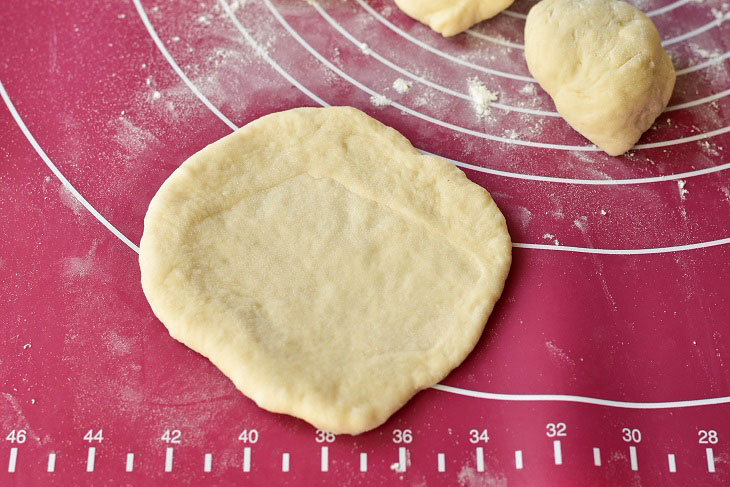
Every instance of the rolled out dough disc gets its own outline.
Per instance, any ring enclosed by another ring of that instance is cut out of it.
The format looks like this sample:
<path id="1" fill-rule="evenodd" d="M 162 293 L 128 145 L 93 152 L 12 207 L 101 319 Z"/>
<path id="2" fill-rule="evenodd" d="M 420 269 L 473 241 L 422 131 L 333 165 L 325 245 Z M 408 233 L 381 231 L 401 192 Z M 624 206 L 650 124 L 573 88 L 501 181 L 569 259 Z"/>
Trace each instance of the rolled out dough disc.
<path id="1" fill-rule="evenodd" d="M 462 362 L 475 345 L 502 290 L 511 260 L 511 243 L 502 214 L 485 190 L 468 180 L 460 170 L 439 158 L 420 155 L 403 136 L 352 107 L 301 108 L 265 116 L 212 144 L 188 159 L 167 179 L 149 204 L 140 249 L 141 284 L 152 308 L 174 338 L 209 358 L 240 390 L 264 409 L 297 416 L 328 432 L 356 434 L 377 427 L 419 391 L 436 383 Z"/>

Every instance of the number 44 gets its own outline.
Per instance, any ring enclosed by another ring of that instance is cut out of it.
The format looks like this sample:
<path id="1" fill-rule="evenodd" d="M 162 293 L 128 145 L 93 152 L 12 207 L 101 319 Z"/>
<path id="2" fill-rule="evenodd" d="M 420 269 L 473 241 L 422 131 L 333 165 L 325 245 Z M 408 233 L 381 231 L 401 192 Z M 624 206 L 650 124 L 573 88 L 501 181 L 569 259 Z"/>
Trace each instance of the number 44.
<path id="1" fill-rule="evenodd" d="M 86 432 L 86 433 L 83 438 L 83 440 L 90 442 L 90 443 L 94 441 L 102 442 L 103 438 L 102 428 L 95 432 L 93 431 L 95 430 L 91 429 Z"/>

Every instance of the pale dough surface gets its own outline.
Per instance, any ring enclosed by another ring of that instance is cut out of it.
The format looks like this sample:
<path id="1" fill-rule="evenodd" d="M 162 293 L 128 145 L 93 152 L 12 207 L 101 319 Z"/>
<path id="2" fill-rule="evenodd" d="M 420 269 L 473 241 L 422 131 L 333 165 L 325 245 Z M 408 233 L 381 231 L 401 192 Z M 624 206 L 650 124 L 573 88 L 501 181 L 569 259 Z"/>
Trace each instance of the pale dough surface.
<path id="1" fill-rule="evenodd" d="M 622 1 L 614 0 L 542 0 L 529 11 L 525 28 L 525 54 L 529 70 L 554 101 L 558 111 L 571 126 L 610 155 L 619 155 L 630 149 L 650 126 L 667 105 L 672 93 L 676 76 L 671 60 L 661 45 L 661 39 L 652 21 L 638 9 Z"/>
<path id="2" fill-rule="evenodd" d="M 352 107 L 296 109 L 265 116 L 212 144 L 187 160 L 166 180 L 150 203 L 139 250 L 143 289 L 153 309 L 173 337 L 209 358 L 243 393 L 267 410 L 294 415 L 330 432 L 355 434 L 377 427 L 420 390 L 444 378 L 473 348 L 502 289 L 511 261 L 511 243 L 502 214 L 484 189 L 468 180 L 461 170 L 439 158 L 420 155 L 403 136 Z"/>
<path id="3" fill-rule="evenodd" d="M 432 29 L 446 37 L 454 36 L 466 30 L 470 27 L 482 21 L 493 17 L 512 4 L 514 0 L 395 0 L 396 5 L 409 16 L 427 25 Z"/>

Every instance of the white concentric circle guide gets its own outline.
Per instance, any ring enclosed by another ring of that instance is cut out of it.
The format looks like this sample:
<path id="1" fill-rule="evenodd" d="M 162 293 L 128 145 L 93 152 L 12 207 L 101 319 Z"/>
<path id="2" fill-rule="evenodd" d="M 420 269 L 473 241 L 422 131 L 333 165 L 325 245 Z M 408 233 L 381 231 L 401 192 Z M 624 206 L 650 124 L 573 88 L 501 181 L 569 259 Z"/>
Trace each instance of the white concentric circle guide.
<path id="1" fill-rule="evenodd" d="M 653 183 L 685 179 L 730 169 L 730 163 L 702 169 L 666 175 L 640 178 L 607 180 L 566 178 L 525 174 L 486 168 L 443 157 L 421 150 L 425 154 L 441 157 L 458 166 L 467 169 L 503 177 L 527 180 L 566 184 L 589 185 L 620 185 Z M 327 102 L 315 94 L 292 76 L 270 57 L 266 51 L 259 45 L 237 19 L 225 1 L 218 0 L 220 4 L 236 28 L 242 35 L 246 41 L 269 65 L 294 86 L 311 99 L 322 106 L 330 106 Z M 191 90 L 206 106 L 211 107 L 212 103 L 201 93 L 179 67 L 165 47 L 150 22 L 139 0 L 133 0 L 139 16 L 150 36 L 167 61 L 178 75 Z M 213 113 L 235 131 L 235 125 L 217 109 Z"/>
<path id="2" fill-rule="evenodd" d="M 616 407 L 629 407 L 639 409 L 673 408 L 717 404 L 730 402 L 730 397 L 661 403 L 648 403 L 613 401 L 582 396 L 560 395 L 520 395 L 488 393 L 436 384 L 435 389 L 452 393 L 495 400 L 511 400 L 534 401 L 548 400 L 584 403 Z M 16 124 L 49 169 L 79 202 L 108 230 L 137 254 L 140 248 L 133 243 L 92 206 L 76 189 L 51 160 L 33 136 L 12 102 L 2 82 L 0 80 L 0 94 Z M 155 44 L 176 73 L 202 102 L 220 119 L 225 121 L 234 131 L 237 127 L 212 105 L 187 77 L 169 53 L 151 25 L 139 0 L 133 0 L 141 19 Z M 272 66 L 278 66 L 277 71 L 285 73 L 253 39 L 249 34 L 245 36 L 260 54 L 264 54 Z M 228 5 L 219 0 L 228 15 L 235 19 Z M 692 246 L 681 246 L 672 251 L 687 250 Z M 723 243 L 730 243 L 730 239 L 724 239 Z M 526 246 L 531 244 L 515 244 Z M 322 105 L 327 105 L 322 99 Z M 610 252 L 621 252 L 613 250 Z M 244 31 L 243 27 L 237 23 Z"/>
<path id="3" fill-rule="evenodd" d="M 470 129 L 429 116 L 391 100 L 389 105 L 415 117 L 436 125 L 461 133 L 510 145 L 516 145 L 547 149 L 574 151 L 598 152 L 602 150 L 593 145 L 575 146 L 524 140 L 485 133 Z M 372 97 L 379 97 L 384 96 L 354 78 L 335 65 L 315 49 L 292 27 L 275 7 L 270 0 L 262 0 L 268 9 L 280 24 L 298 43 L 321 63 L 340 77 Z M 730 132 L 730 125 L 707 132 L 679 138 L 635 145 L 632 150 L 657 148 L 666 147 L 701 140 Z"/>
<path id="4" fill-rule="evenodd" d="M 368 47 L 368 55 L 377 60 L 382 64 L 403 75 L 419 83 L 455 97 L 471 102 L 471 98 L 468 94 L 451 89 L 417 75 L 383 56 L 371 47 Z M 309 4 L 318 12 L 321 17 L 344 37 L 357 47 L 363 46 L 363 42 L 355 37 L 339 23 L 315 0 L 310 0 Z M 721 92 L 672 106 L 667 107 L 664 111 L 674 111 L 694 107 L 720 99 L 730 95 L 730 88 Z M 496 102 L 490 102 L 490 106 L 501 110 L 532 114 L 541 116 L 560 117 L 558 112 L 514 106 Z"/>
<path id="5" fill-rule="evenodd" d="M 533 77 L 518 75 L 486 67 L 470 62 L 449 54 L 434 47 L 412 36 L 395 25 L 378 12 L 364 0 L 356 0 L 361 7 L 380 23 L 393 32 L 417 46 L 447 60 L 491 75 L 524 81 L 530 83 L 537 83 Z M 730 51 L 718 56 L 714 56 L 709 60 L 694 66 L 684 68 L 677 71 L 678 76 L 699 70 L 718 63 L 730 56 Z M 700 32 L 696 29 L 692 31 L 695 35 L 716 26 L 722 24 L 723 20 L 729 18 L 730 12 L 723 16 L 699 28 Z M 681 40 L 687 40 L 691 35 Z M 509 11 L 504 11 L 505 14 L 509 14 Z M 674 38 L 667 41 L 672 41 L 677 38 Z M 520 48 L 525 47 L 519 44 Z M 472 35 L 479 35 L 472 33 Z"/>
<path id="6" fill-rule="evenodd" d="M 539 394 L 506 394 L 482 392 L 438 384 L 431 388 L 459 395 L 485 399 L 507 401 L 556 401 L 591 404 L 613 407 L 640 409 L 678 408 L 707 405 L 719 404 L 730 402 L 730 397 L 715 398 L 661 403 L 651 403 L 616 401 L 575 395 Z M 4 86 L 0 80 L 0 95 L 19 128 L 46 165 L 79 202 L 105 227 L 120 240 L 137 254 L 139 253 L 139 247 L 134 244 L 95 209 L 76 189 L 58 169 L 38 143 L 16 110 Z M 136 4 L 140 0 L 133 0 Z"/>

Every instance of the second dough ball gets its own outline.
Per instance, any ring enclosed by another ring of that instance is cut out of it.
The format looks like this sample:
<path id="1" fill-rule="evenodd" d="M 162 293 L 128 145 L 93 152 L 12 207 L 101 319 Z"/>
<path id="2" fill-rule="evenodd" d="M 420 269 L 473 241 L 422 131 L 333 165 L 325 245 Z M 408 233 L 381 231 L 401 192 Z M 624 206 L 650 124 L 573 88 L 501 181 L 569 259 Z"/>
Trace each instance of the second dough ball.
<path id="1" fill-rule="evenodd" d="M 427 25 L 432 29 L 446 37 L 450 37 L 463 32 L 475 24 L 493 17 L 511 5 L 514 0 L 394 0 L 398 7 L 409 16 Z"/>
<path id="2" fill-rule="evenodd" d="M 662 47 L 659 35 L 652 21 L 635 7 L 619 0 L 542 0 L 529 11 L 525 28 L 525 54 L 529 70 L 554 101 L 558 111 L 571 126 L 610 155 L 620 155 L 631 148 L 665 108 L 672 93 L 676 76 L 671 60 Z"/>

